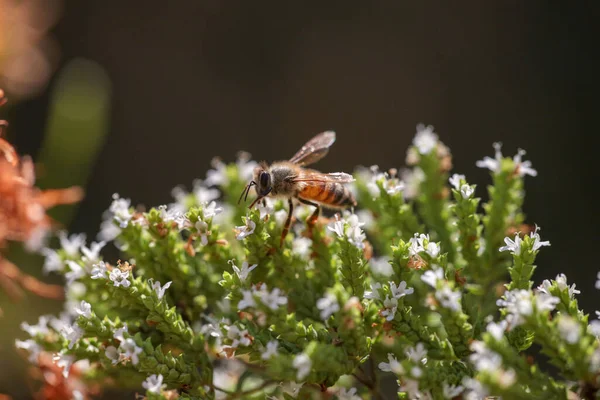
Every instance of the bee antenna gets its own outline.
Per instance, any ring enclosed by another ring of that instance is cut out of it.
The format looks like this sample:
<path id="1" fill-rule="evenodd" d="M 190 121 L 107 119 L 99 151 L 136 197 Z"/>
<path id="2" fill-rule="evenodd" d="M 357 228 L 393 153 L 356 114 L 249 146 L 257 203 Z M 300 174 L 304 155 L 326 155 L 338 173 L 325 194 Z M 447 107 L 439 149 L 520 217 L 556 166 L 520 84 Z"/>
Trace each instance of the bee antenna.
<path id="1" fill-rule="evenodd" d="M 255 185 L 256 185 L 256 182 L 252 181 L 244 188 L 244 189 L 242 192 L 238 201 L 238 205 L 241 201 L 243 197 L 244 199 L 245 202 L 249 193 L 250 188 Z"/>

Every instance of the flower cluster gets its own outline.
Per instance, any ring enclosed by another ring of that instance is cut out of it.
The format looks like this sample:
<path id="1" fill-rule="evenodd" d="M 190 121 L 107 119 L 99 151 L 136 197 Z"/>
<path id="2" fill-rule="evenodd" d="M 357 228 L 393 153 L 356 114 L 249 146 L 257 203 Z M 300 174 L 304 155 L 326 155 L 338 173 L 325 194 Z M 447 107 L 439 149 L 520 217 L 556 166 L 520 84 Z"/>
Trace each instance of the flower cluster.
<path id="1" fill-rule="evenodd" d="M 140 212 L 127 199 L 115 195 L 102 224 L 99 240 L 88 245 L 84 236 L 59 233 L 61 249 L 46 249 L 45 271 L 63 274 L 68 284 L 66 308 L 60 317 L 42 316 L 36 325 L 22 324 L 29 338 L 16 342 L 33 363 L 38 363 L 50 353 L 66 378 L 76 370 L 89 382 L 145 391 L 148 399 L 193 398 L 347 399 L 378 398 L 390 385 L 381 385 L 381 378 L 392 375 L 397 383 L 395 396 L 404 399 L 477 399 L 496 395 L 507 399 L 548 398 L 595 398 L 600 392 L 600 320 L 590 321 L 577 305 L 577 288 L 562 274 L 535 287 L 531 280 L 538 252 L 552 250 L 541 237 L 539 227 L 525 229 L 521 208 L 524 177 L 537 175 L 521 149 L 513 158 L 503 156 L 497 144 L 495 158 L 486 157 L 476 165 L 491 171 L 493 181 L 485 205 L 463 175 L 450 173 L 452 165 L 450 152 L 431 126 L 420 126 L 407 156 L 408 169 L 383 172 L 377 167 L 358 169 L 354 188 L 360 209 L 323 216 L 315 223 L 307 223 L 314 210 L 306 206 L 294 207 L 292 228 L 281 239 L 287 217 L 287 201 L 266 199 L 251 210 L 237 201 L 256 165 L 245 152 L 231 165 L 216 159 L 206 177 L 195 182 L 191 193 L 180 187 L 174 190 L 175 203 Z M 531 347 L 535 342 L 559 373 L 551 374 L 537 364 Z M 115 244 L 122 252 L 121 261 L 103 259 L 101 250 Z M 86 362 L 85 370 L 75 364 Z"/>

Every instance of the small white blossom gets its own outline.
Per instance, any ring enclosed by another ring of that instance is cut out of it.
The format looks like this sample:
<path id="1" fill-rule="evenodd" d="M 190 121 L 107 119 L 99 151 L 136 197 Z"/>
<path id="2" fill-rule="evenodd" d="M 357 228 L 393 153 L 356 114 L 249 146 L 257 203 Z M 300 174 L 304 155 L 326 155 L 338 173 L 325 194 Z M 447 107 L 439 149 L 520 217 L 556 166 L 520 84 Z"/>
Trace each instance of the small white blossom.
<path id="1" fill-rule="evenodd" d="M 417 127 L 417 132 L 413 140 L 413 145 L 416 146 L 420 154 L 429 154 L 436 146 L 438 142 L 438 136 L 434 133 L 434 129 L 432 125 L 426 126 L 420 123 Z"/>
<path id="2" fill-rule="evenodd" d="M 271 199 L 267 198 L 263 198 L 263 201 L 258 202 L 257 208 L 259 211 L 259 218 L 263 219 L 274 212 L 274 205 Z"/>
<path id="3" fill-rule="evenodd" d="M 393 282 L 389 282 L 391 292 L 393 297 L 397 299 L 399 299 L 404 296 L 407 295 L 414 293 L 414 289 L 412 288 L 407 288 L 407 284 L 405 281 L 401 281 L 399 285 L 398 286 Z"/>
<path id="4" fill-rule="evenodd" d="M 77 263 L 77 262 L 69 260 L 67 260 L 67 266 L 68 264 L 70 270 L 65 275 L 66 282 L 67 286 L 71 285 L 75 281 L 85 276 L 85 272 L 82 266 Z"/>
<path id="5" fill-rule="evenodd" d="M 112 346 L 108 346 L 107 348 L 106 346 L 105 353 L 106 357 L 110 359 L 113 365 L 115 365 L 119 362 L 120 358 L 120 354 L 116 347 Z"/>
<path id="6" fill-rule="evenodd" d="M 570 286 L 567 284 L 567 278 L 565 274 L 561 274 L 557 275 L 555 280 L 559 289 L 559 290 L 563 291 L 567 289 L 570 298 L 574 298 L 575 295 L 581 293 L 580 291 L 575 289 L 576 285 L 577 284 L 574 284 Z"/>
<path id="7" fill-rule="evenodd" d="M 487 328 L 486 326 L 486 331 L 491 334 L 494 339 L 500 341 L 504 336 L 504 334 L 507 328 L 507 322 L 504 320 L 497 323 L 492 322 L 488 323 Z"/>
<path id="8" fill-rule="evenodd" d="M 515 163 L 518 175 L 522 177 L 522 176 L 529 175 L 534 177 L 537 176 L 537 171 L 531 167 L 532 165 L 531 161 L 522 161 L 522 156 L 526 154 L 526 151 L 522 149 L 518 149 L 517 154 L 513 158 L 513 162 Z"/>
<path id="9" fill-rule="evenodd" d="M 388 353 L 388 363 L 382 362 L 377 365 L 379 369 L 384 372 L 392 372 L 398 375 L 403 374 L 404 370 L 401 364 L 400 363 L 392 353 Z"/>
<path id="10" fill-rule="evenodd" d="M 460 190 L 461 184 L 461 180 L 465 180 L 465 175 L 455 173 L 449 178 L 449 182 L 456 190 Z"/>
<path id="11" fill-rule="evenodd" d="M 198 220 L 195 224 L 195 228 L 196 228 L 200 237 L 202 245 L 207 245 L 208 243 L 208 235 L 209 237 L 210 233 L 208 230 L 208 225 L 205 221 L 201 220 Z"/>
<path id="12" fill-rule="evenodd" d="M 419 367 L 413 367 L 410 372 L 412 376 L 416 378 L 420 378 L 422 375 L 422 369 Z"/>
<path id="13" fill-rule="evenodd" d="M 122 351 L 123 358 L 130 358 L 133 365 L 137 365 L 139 361 L 138 355 L 143 351 L 142 348 L 138 346 L 132 338 L 128 338 L 121 342 L 119 349 Z"/>
<path id="14" fill-rule="evenodd" d="M 242 268 L 240 269 L 234 264 L 234 260 L 230 260 L 229 263 L 231 264 L 234 271 L 241 281 L 244 282 L 248 277 L 249 273 L 257 267 L 257 263 L 251 266 L 250 267 L 247 261 L 242 262 Z"/>
<path id="15" fill-rule="evenodd" d="M 52 249 L 48 248 L 41 249 L 41 251 L 45 258 L 43 266 L 43 272 L 47 274 L 48 273 L 56 271 L 63 271 L 65 265 L 58 252 Z"/>
<path id="16" fill-rule="evenodd" d="M 513 369 L 505 370 L 501 369 L 497 371 L 497 380 L 500 387 L 505 389 L 511 386 L 515 383 L 516 379 L 516 374 L 514 370 Z"/>
<path id="17" fill-rule="evenodd" d="M 93 265 L 93 267 L 91 271 L 91 278 L 94 279 L 106 279 L 108 276 L 108 269 L 105 263 L 106 262 L 101 261 L 98 263 Z"/>
<path id="18" fill-rule="evenodd" d="M 131 282 L 128 280 L 129 276 L 129 271 L 122 271 L 118 268 L 113 268 L 109 275 L 109 279 L 113 282 L 115 287 L 117 287 L 122 286 L 126 288 L 130 286 Z"/>
<path id="19" fill-rule="evenodd" d="M 286 296 L 279 295 L 281 292 L 279 288 L 275 288 L 270 292 L 267 291 L 265 285 L 263 285 L 264 289 L 260 291 L 260 297 L 263 304 L 272 310 L 277 310 L 281 306 L 287 304 L 288 300 Z"/>
<path id="20" fill-rule="evenodd" d="M 385 317 L 387 321 L 389 321 L 393 320 L 397 311 L 398 301 L 397 299 L 393 297 L 390 299 L 388 295 L 384 301 L 384 305 L 385 309 L 380 312 L 381 315 Z"/>
<path id="21" fill-rule="evenodd" d="M 516 255 L 520 255 L 522 239 L 520 238 L 519 233 L 515 234 L 515 239 L 514 241 L 507 237 L 505 237 L 504 241 L 507 245 L 505 246 L 500 247 L 499 251 L 501 252 L 506 251 L 510 251 L 511 254 Z"/>
<path id="22" fill-rule="evenodd" d="M 480 168 L 486 168 L 494 172 L 499 172 L 501 163 L 503 156 L 501 150 L 502 144 L 496 141 L 493 145 L 495 152 L 495 158 L 493 159 L 487 156 L 482 160 L 476 161 L 476 166 Z"/>
<path id="23" fill-rule="evenodd" d="M 416 363 L 421 363 L 424 359 L 426 362 L 427 351 L 424 346 L 422 342 L 418 342 L 415 347 L 409 347 L 405 352 L 406 356 L 411 360 Z"/>
<path id="24" fill-rule="evenodd" d="M 382 286 L 381 283 L 372 283 L 370 284 L 371 290 L 369 291 L 365 291 L 364 294 L 364 298 L 367 299 L 375 299 L 379 300 L 381 299 L 380 295 L 379 290 Z"/>
<path id="25" fill-rule="evenodd" d="M 312 366 L 312 362 L 309 356 L 304 353 L 300 353 L 294 357 L 293 363 L 293 367 L 297 370 L 297 380 L 301 381 L 309 375 Z"/>
<path id="26" fill-rule="evenodd" d="M 427 392 L 421 392 L 419 389 L 419 381 L 415 379 L 403 378 L 402 384 L 399 389 L 404 392 L 408 393 L 410 399 L 428 400 L 432 399 L 431 395 Z"/>
<path id="27" fill-rule="evenodd" d="M 214 217 L 219 214 L 223 212 L 223 208 L 217 205 L 216 201 L 211 201 L 209 204 L 204 206 L 202 211 L 203 215 L 203 218 L 207 220 Z"/>
<path id="28" fill-rule="evenodd" d="M 100 230 L 97 236 L 98 239 L 107 242 L 113 241 L 118 237 L 121 232 L 120 228 L 114 224 L 112 217 L 112 213 L 108 210 L 104 215 L 104 219 L 100 226 Z"/>
<path id="29" fill-rule="evenodd" d="M 242 226 L 236 226 L 236 230 L 237 234 L 236 236 L 237 240 L 241 240 L 245 238 L 253 233 L 256 227 L 256 224 L 249 218 L 250 217 L 246 218 L 246 224 Z"/>
<path id="30" fill-rule="evenodd" d="M 43 336 L 49 333 L 48 323 L 49 321 L 48 316 L 41 315 L 38 320 L 38 323 L 34 325 L 31 325 L 23 321 L 20 326 L 22 330 L 26 332 L 32 337 L 39 336 L 37 335 Z"/>
<path id="31" fill-rule="evenodd" d="M 278 354 L 277 353 L 278 348 L 279 344 L 278 341 L 274 340 L 267 342 L 266 348 L 262 351 L 261 359 L 267 360 L 273 356 Z"/>
<path id="32" fill-rule="evenodd" d="M 91 308 L 91 304 L 87 302 L 82 300 L 80 304 L 80 305 L 75 308 L 75 312 L 79 315 L 80 315 L 87 319 L 91 318 L 92 314 Z"/>
<path id="33" fill-rule="evenodd" d="M 149 392 L 157 394 L 160 394 L 162 389 L 165 385 L 163 385 L 163 377 L 161 374 L 155 375 L 157 374 L 151 374 L 142 384 L 143 388 L 144 388 Z"/>
<path id="34" fill-rule="evenodd" d="M 576 320 L 571 317 L 567 315 L 560 315 L 557 325 L 560 336 L 564 339 L 567 343 L 574 344 L 578 342 L 581 336 L 581 326 Z"/>
<path id="35" fill-rule="evenodd" d="M 474 366 L 477 371 L 487 371 L 494 372 L 502 367 L 502 360 L 501 356 L 497 353 L 489 349 L 483 341 L 476 340 L 471 343 L 470 348 L 473 352 L 469 357 L 470 361 Z"/>
<path id="36" fill-rule="evenodd" d="M 34 339 L 29 339 L 24 341 L 18 340 L 15 341 L 15 345 L 18 349 L 22 349 L 28 351 L 29 355 L 28 360 L 32 363 L 37 364 L 39 356 L 43 349 Z"/>
<path id="37" fill-rule="evenodd" d="M 531 240 L 532 238 L 533 240 L 532 251 L 536 251 L 543 246 L 550 246 L 550 242 L 548 241 L 541 241 L 541 239 L 539 233 L 538 233 L 541 228 L 537 225 L 535 231 L 530 233 Z"/>
<path id="38" fill-rule="evenodd" d="M 75 258 L 79 256 L 80 250 L 83 245 L 85 245 L 86 239 L 86 235 L 82 233 L 83 234 L 74 234 L 68 237 L 66 232 L 61 231 L 57 233 L 60 240 L 60 244 L 67 256 L 71 258 Z"/>
<path id="39" fill-rule="evenodd" d="M 435 269 L 428 270 L 421 276 L 421 280 L 427 284 L 434 288 L 436 288 L 437 282 L 439 280 L 443 280 L 444 278 L 444 273 L 442 269 L 440 268 L 433 268 Z"/>
<path id="40" fill-rule="evenodd" d="M 425 248 L 426 253 L 429 254 L 432 258 L 436 258 L 439 255 L 440 251 L 440 247 L 437 243 L 433 242 L 429 242 Z"/>
<path id="41" fill-rule="evenodd" d="M 525 322 L 523 317 L 530 316 L 533 312 L 533 306 L 531 293 L 526 290 L 519 290 L 515 289 L 515 290 L 505 292 L 504 299 L 497 300 L 497 305 L 500 307 L 504 307 L 508 313 L 507 318 L 512 327 L 517 326 Z"/>
<path id="42" fill-rule="evenodd" d="M 238 175 L 241 181 L 247 181 L 251 179 L 254 171 L 258 163 L 252 160 L 250 154 L 246 152 L 240 152 L 236 161 L 236 165 L 238 170 Z"/>
<path id="43" fill-rule="evenodd" d="M 592 320 L 588 326 L 588 332 L 597 337 L 600 337 L 600 320 Z"/>
<path id="44" fill-rule="evenodd" d="M 401 171 L 401 176 L 405 186 L 403 194 L 406 199 L 412 199 L 416 198 L 419 194 L 420 187 L 421 183 L 425 180 L 425 175 L 423 169 L 416 167 L 412 169 L 405 169 Z"/>
<path id="45" fill-rule="evenodd" d="M 445 399 L 453 399 L 453 398 L 458 396 L 464 391 L 464 387 L 459 385 L 455 386 L 456 385 L 450 385 L 444 382 L 443 387 L 443 395 Z"/>
<path id="46" fill-rule="evenodd" d="M 222 186 L 227 184 L 229 180 L 227 175 L 226 164 L 222 162 L 219 158 L 214 158 L 211 162 L 212 169 L 207 172 L 205 181 L 204 181 L 207 186 Z"/>
<path id="47" fill-rule="evenodd" d="M 249 290 L 243 290 L 242 293 L 243 298 L 238 303 L 238 310 L 243 310 L 250 307 L 256 307 L 256 303 L 253 294 L 253 292 Z"/>
<path id="48" fill-rule="evenodd" d="M 312 240 L 308 238 L 304 237 L 295 237 L 292 243 L 292 247 L 293 253 L 298 255 L 304 259 L 308 259 L 311 253 Z"/>
<path id="49" fill-rule="evenodd" d="M 71 355 L 68 355 L 61 352 L 61 353 L 56 354 L 53 358 L 54 363 L 58 366 L 58 367 L 63 369 L 63 377 L 66 379 L 69 375 L 70 369 L 75 360 L 75 356 Z"/>
<path id="50" fill-rule="evenodd" d="M 281 209 L 283 210 L 275 211 L 274 214 L 274 218 L 276 222 L 277 226 L 283 226 L 287 218 L 288 211 Z"/>
<path id="51" fill-rule="evenodd" d="M 152 283 L 152 288 L 155 292 L 159 300 L 163 298 L 166 290 L 167 289 L 171 286 L 172 282 L 172 281 L 166 282 L 162 288 L 160 282 L 156 281 Z"/>
<path id="52" fill-rule="evenodd" d="M 421 240 L 420 242 L 415 233 L 415 237 L 411 238 L 409 241 L 409 246 L 408 251 L 409 249 L 409 255 L 412 256 L 419 254 L 421 252 L 425 251 Z"/>
<path id="53" fill-rule="evenodd" d="M 457 312 L 461 310 L 461 303 L 460 305 L 461 294 L 459 291 L 455 291 L 451 290 L 449 286 L 445 286 L 435 292 L 435 296 L 442 306 L 442 307 L 447 308 L 453 311 Z"/>
<path id="54" fill-rule="evenodd" d="M 461 186 L 460 191 L 461 194 L 464 199 L 468 199 L 469 198 L 473 195 L 474 191 L 474 188 L 471 186 L 467 184 L 465 184 Z"/>
<path id="55" fill-rule="evenodd" d="M 99 255 L 101 250 L 106 244 L 106 242 L 103 241 L 99 242 L 92 242 L 90 248 L 83 246 L 81 247 L 81 251 L 83 254 L 82 260 L 83 260 L 87 267 L 92 266 L 100 261 Z"/>
<path id="56" fill-rule="evenodd" d="M 344 235 L 344 221 L 336 218 L 336 219 L 332 224 L 328 225 L 327 229 L 335 233 L 338 237 L 342 238 Z M 599 275 L 600 277 L 600 272 Z"/>
<path id="57" fill-rule="evenodd" d="M 68 348 L 72 349 L 75 344 L 83 337 L 84 333 L 83 329 L 82 329 L 75 323 L 69 326 L 65 326 L 61 333 L 64 338 L 69 341 Z"/>
<path id="58" fill-rule="evenodd" d="M 336 394 L 338 399 L 341 400 L 359 400 L 363 399 L 361 397 L 357 395 L 357 389 L 353 387 L 353 388 L 348 389 L 343 387 L 338 390 Z"/>
<path id="59" fill-rule="evenodd" d="M 388 258 L 382 257 L 377 258 L 372 258 L 369 262 L 372 272 L 375 274 L 387 277 L 391 276 L 393 273 L 393 269 L 390 263 Z"/>
<path id="60" fill-rule="evenodd" d="M 326 320 L 332 315 L 340 309 L 337 299 L 335 295 L 331 293 L 327 293 L 324 297 L 318 300 L 316 305 L 319 310 L 321 310 L 320 315 L 321 319 Z"/>
<path id="61" fill-rule="evenodd" d="M 481 400 L 486 398 L 489 394 L 489 390 L 482 384 L 477 380 L 471 377 L 465 376 L 462 381 L 462 385 L 463 385 L 466 391 L 463 395 L 465 400 Z"/>
<path id="62" fill-rule="evenodd" d="M 536 301 L 536 306 L 539 311 L 550 311 L 554 310 L 556 306 L 560 301 L 560 299 L 554 296 L 543 293 L 538 293 L 535 295 Z"/>
<path id="63" fill-rule="evenodd" d="M 112 218 L 119 224 L 120 228 L 124 228 L 128 226 L 129 222 L 133 216 L 129 209 L 131 203 L 129 199 L 124 199 L 119 197 L 119 196 L 116 192 L 113 196 L 113 201 L 110 206 L 109 210 L 112 214 Z"/>

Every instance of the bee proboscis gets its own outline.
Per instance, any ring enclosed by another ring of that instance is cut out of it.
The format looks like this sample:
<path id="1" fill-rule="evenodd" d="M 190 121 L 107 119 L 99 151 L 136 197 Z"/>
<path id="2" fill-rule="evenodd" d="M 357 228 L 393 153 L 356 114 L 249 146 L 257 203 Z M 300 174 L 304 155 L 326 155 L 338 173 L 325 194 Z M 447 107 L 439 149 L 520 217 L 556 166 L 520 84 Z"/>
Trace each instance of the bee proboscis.
<path id="1" fill-rule="evenodd" d="M 351 175 L 343 172 L 325 173 L 303 167 L 321 160 L 327 154 L 330 146 L 335 142 L 336 136 L 334 131 L 326 131 L 317 135 L 310 140 L 288 161 L 281 161 L 275 162 L 270 165 L 264 162 L 260 163 L 254 170 L 253 179 L 245 188 L 240 197 L 246 199 L 251 188 L 255 185 L 257 197 L 251 204 L 250 208 L 268 196 L 288 199 L 289 209 L 287 218 L 283 229 L 280 243 L 282 244 L 290 228 L 294 205 L 294 199 L 301 203 L 316 207 L 313 213 L 307 220 L 309 227 L 314 226 L 318 219 L 321 207 L 340 209 L 357 205 L 352 192 L 342 184 L 355 181 Z"/>

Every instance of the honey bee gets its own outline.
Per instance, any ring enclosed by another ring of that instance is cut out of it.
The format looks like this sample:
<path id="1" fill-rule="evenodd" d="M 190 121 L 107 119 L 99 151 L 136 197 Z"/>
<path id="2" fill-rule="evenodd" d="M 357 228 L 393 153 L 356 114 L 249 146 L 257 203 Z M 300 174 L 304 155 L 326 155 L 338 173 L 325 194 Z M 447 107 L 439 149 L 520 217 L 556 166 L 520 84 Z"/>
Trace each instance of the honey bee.
<path id="1" fill-rule="evenodd" d="M 264 162 L 260 163 L 253 172 L 253 179 L 244 189 L 238 202 L 242 199 L 246 200 L 250 189 L 254 186 L 258 197 L 250 204 L 249 209 L 268 196 L 288 199 L 289 209 L 282 233 L 280 244 L 281 246 L 290 228 L 294 205 L 294 199 L 301 203 L 315 207 L 313 214 L 308 218 L 307 222 L 310 228 L 317 222 L 321 208 L 340 209 L 356 205 L 355 198 L 349 189 L 342 184 L 351 182 L 355 179 L 349 174 L 341 172 L 329 173 L 324 173 L 304 167 L 320 160 L 328 153 L 329 147 L 335 142 L 336 136 L 334 131 L 327 131 L 319 134 L 310 140 L 288 161 L 281 161 L 275 162 L 270 165 Z"/>

